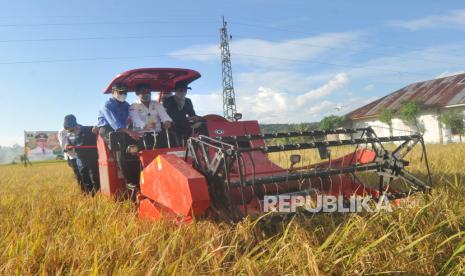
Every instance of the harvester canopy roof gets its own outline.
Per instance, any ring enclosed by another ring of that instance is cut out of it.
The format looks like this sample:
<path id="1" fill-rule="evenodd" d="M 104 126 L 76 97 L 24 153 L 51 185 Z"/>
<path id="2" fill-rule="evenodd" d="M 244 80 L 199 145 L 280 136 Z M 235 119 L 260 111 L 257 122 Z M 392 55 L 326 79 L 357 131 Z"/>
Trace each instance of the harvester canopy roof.
<path id="1" fill-rule="evenodd" d="M 174 90 L 177 84 L 187 85 L 193 81 L 201 77 L 200 73 L 194 70 L 178 68 L 141 68 L 124 72 L 117 75 L 104 90 L 104 94 L 111 93 L 111 87 L 117 83 L 123 83 L 128 87 L 128 91 L 135 91 L 135 88 L 140 84 L 148 84 L 152 91 L 161 91 L 165 92 Z"/>

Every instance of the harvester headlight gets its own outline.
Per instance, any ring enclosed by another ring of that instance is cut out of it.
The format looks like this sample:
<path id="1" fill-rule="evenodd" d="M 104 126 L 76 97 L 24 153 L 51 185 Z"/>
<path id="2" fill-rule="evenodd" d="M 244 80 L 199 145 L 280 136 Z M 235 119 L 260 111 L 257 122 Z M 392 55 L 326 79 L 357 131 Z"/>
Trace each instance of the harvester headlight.
<path id="1" fill-rule="evenodd" d="M 139 149 L 137 145 L 129 145 L 126 150 L 127 153 L 131 155 L 137 155 L 139 151 Z"/>

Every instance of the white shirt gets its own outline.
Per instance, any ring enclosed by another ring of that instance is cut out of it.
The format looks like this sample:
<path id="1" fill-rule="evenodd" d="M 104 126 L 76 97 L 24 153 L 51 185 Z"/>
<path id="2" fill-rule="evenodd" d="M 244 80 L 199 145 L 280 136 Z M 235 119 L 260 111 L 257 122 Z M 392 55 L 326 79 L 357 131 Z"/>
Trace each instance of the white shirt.
<path id="1" fill-rule="evenodd" d="M 58 135 L 58 139 L 60 146 L 64 151 L 69 142 L 68 137 L 68 132 L 63 128 L 59 131 Z M 68 152 L 64 153 L 64 156 L 65 160 L 71 159 L 75 159 L 77 157 L 75 152 L 74 149 L 72 150 L 68 150 Z"/>
<path id="2" fill-rule="evenodd" d="M 28 151 L 27 154 L 28 159 L 32 161 L 49 160 L 55 159 L 55 155 L 53 154 L 53 150 L 50 149 L 45 147 L 43 149 L 41 146 L 37 146 L 37 147 L 33 149 Z"/>
<path id="3" fill-rule="evenodd" d="M 172 122 L 172 120 L 167 113 L 165 109 L 161 104 L 156 101 L 151 101 L 148 107 L 139 100 L 132 104 L 129 109 L 129 116 L 133 124 L 134 131 L 149 132 L 161 132 L 161 123 L 168 122 L 166 121 Z M 149 127 L 150 124 L 155 124 L 155 127 Z"/>
<path id="4" fill-rule="evenodd" d="M 39 146 L 37 146 L 37 147 L 33 149 L 28 152 L 28 155 L 41 156 L 53 156 L 53 150 L 46 148 L 42 148 Z"/>

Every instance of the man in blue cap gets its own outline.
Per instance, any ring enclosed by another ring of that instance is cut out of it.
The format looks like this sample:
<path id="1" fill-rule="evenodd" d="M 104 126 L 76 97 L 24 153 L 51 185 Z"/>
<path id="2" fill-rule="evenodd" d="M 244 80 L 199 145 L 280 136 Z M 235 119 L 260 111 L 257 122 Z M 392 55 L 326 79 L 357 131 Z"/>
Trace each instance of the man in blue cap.
<path id="1" fill-rule="evenodd" d="M 68 145 L 73 147 L 74 145 L 77 158 L 77 163 L 82 182 L 86 192 L 93 195 L 98 191 L 100 187 L 98 167 L 98 155 L 96 147 L 96 136 L 92 131 L 92 126 L 83 126 L 78 124 L 75 116 L 71 114 L 64 117 L 64 129 L 66 129 L 68 133 Z"/>
<path id="2" fill-rule="evenodd" d="M 58 133 L 58 140 L 61 148 L 63 149 L 64 153 L 64 158 L 67 162 L 69 167 L 72 169 L 75 176 L 75 178 L 80 187 L 81 191 L 85 191 L 85 188 L 82 182 L 81 177 L 77 163 L 77 155 L 74 149 L 68 149 L 69 142 L 68 138 L 69 134 L 67 130 L 63 127 Z"/>

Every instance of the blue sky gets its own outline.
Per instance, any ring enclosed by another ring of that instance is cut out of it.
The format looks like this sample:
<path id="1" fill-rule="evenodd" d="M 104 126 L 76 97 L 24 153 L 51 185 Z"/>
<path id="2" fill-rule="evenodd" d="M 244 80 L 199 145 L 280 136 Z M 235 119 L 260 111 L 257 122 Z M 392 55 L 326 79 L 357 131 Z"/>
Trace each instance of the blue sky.
<path id="1" fill-rule="evenodd" d="M 95 124 L 98 110 L 107 97 L 101 91 L 118 72 L 141 67 L 183 67 L 198 70 L 203 77 L 194 83 L 190 95 L 199 114 L 221 113 L 221 72 L 218 45 L 222 14 L 226 17 L 233 40 L 231 45 L 233 70 L 238 109 L 246 119 L 257 119 L 261 122 L 312 122 L 331 114 L 343 114 L 410 83 L 465 71 L 465 5 L 459 1 L 337 1 L 114 1 L 108 0 L 88 1 L 15 0 L 3 2 L 0 12 L 0 145 L 23 144 L 23 130 L 59 130 L 64 115 L 71 113 L 76 115 L 81 124 L 90 125 Z M 343 110 L 338 111 L 334 108 L 341 105 Z"/>

